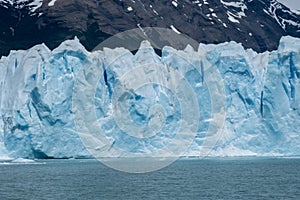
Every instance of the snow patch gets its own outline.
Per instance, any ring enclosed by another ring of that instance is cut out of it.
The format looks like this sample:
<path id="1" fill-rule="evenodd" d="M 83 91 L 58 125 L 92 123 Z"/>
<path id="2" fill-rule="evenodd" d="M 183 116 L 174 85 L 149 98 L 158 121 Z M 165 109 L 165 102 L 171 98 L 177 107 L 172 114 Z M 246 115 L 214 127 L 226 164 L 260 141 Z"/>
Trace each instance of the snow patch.
<path id="1" fill-rule="evenodd" d="M 216 13 L 212 13 L 211 15 L 216 18 L 217 18 L 217 17 Z"/>
<path id="2" fill-rule="evenodd" d="M 228 15 L 228 20 L 234 23 L 241 23 L 239 21 L 232 16 L 230 15 Z"/>
<path id="3" fill-rule="evenodd" d="M 172 1 L 173 6 L 177 7 L 178 5 L 179 4 L 175 1 Z"/>
<path id="4" fill-rule="evenodd" d="M 172 24 L 170 27 L 172 30 L 178 34 L 181 34 L 181 32 L 176 29 Z"/>
<path id="5" fill-rule="evenodd" d="M 27 5 L 32 6 L 31 11 L 31 12 L 35 12 L 36 10 L 42 6 L 43 2 L 43 0 L 38 0 L 34 1 Z"/>
<path id="6" fill-rule="evenodd" d="M 48 6 L 51 6 L 49 7 L 53 6 L 54 6 L 54 5 L 57 0 L 51 0 L 48 4 Z"/>

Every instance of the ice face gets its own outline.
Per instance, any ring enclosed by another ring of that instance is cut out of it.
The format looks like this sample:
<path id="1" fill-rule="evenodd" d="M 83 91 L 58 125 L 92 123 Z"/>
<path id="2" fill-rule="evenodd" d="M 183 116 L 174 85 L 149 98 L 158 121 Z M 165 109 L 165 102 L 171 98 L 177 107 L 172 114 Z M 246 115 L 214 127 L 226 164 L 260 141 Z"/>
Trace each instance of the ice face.
<path id="1" fill-rule="evenodd" d="M 0 65 L 0 159 L 9 157 L 38 158 L 49 158 L 90 157 L 78 134 L 75 122 L 75 115 L 78 111 L 72 106 L 75 81 L 80 77 L 80 87 L 88 86 L 92 80 L 97 80 L 92 103 L 89 112 L 84 113 L 87 121 L 94 111 L 97 122 L 94 127 L 101 127 L 104 137 L 112 144 L 106 150 L 112 147 L 131 153 L 148 153 L 155 152 L 174 141 L 175 146 L 171 146 L 164 152 L 167 157 L 184 150 L 175 145 L 187 139 L 192 135 L 187 134 L 177 135 L 180 125 L 195 133 L 191 144 L 185 154 L 198 156 L 205 145 L 212 145 L 211 156 L 274 155 L 300 155 L 300 149 L 300 40 L 292 37 L 282 37 L 277 51 L 258 54 L 251 50 L 244 50 L 240 44 L 232 42 L 215 45 L 200 45 L 196 52 L 189 46 L 182 52 L 166 46 L 162 51 L 162 57 L 157 56 L 148 42 L 143 42 L 138 52 L 134 55 L 126 49 L 121 48 L 92 52 L 87 52 L 77 39 L 66 41 L 51 52 L 45 45 L 38 45 L 26 51 L 12 51 L 8 57 L 1 57 Z M 219 142 L 208 144 L 205 138 L 215 135 L 205 135 L 207 131 L 214 128 L 213 113 L 221 112 L 221 107 L 212 104 L 212 99 L 221 99 L 220 90 L 212 89 L 220 79 L 224 85 L 224 110 L 226 117 L 222 134 L 212 140 Z M 208 65 L 216 69 L 221 74 L 218 79 L 206 71 Z M 105 156 L 118 156 L 117 152 L 108 152 Z M 93 67 L 97 68 L 100 76 L 93 74 Z M 144 85 L 137 80 L 147 80 Z M 79 100 L 78 105 L 86 103 Z M 87 69 L 81 75 L 82 69 Z M 177 88 L 175 94 L 173 88 Z"/>
<path id="2" fill-rule="evenodd" d="M 4 145 L 11 157 L 47 158 L 50 157 L 60 158 L 77 156 L 76 157 L 86 156 L 87 152 L 81 143 L 74 129 L 71 107 L 71 98 L 74 76 L 77 68 L 81 66 L 83 62 L 88 62 L 87 54 L 78 42 L 73 41 L 64 43 L 58 48 L 52 52 L 45 45 L 38 45 L 27 51 L 12 52 L 9 57 L 1 59 L 1 84 L 1 113 L 3 126 L 1 127 Z"/>
<path id="3" fill-rule="evenodd" d="M 257 55 L 251 51 L 242 51 L 244 55 L 221 57 L 217 66 L 222 73 L 226 83 L 227 97 L 226 112 L 227 116 L 226 125 L 226 129 L 220 142 L 215 148 L 214 154 L 222 155 L 241 155 L 245 154 L 256 155 L 299 155 L 299 131 L 297 127 L 300 122 L 299 115 L 299 108 L 300 102 L 295 90 L 299 90 L 299 45 L 297 45 L 299 39 L 286 37 L 281 40 L 278 51 Z M 215 51 L 224 53 L 224 50 L 220 45 Z M 230 52 L 229 48 L 226 52 Z"/>

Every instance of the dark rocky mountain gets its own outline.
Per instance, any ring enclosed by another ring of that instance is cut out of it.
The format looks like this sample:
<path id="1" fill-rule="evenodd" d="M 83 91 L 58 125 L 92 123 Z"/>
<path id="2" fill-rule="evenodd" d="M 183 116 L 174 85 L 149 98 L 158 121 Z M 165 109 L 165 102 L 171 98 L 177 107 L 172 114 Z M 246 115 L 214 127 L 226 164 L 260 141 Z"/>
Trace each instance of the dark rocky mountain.
<path id="1" fill-rule="evenodd" d="M 55 0 L 0 0 L 0 55 L 7 55 L 11 49 L 26 49 L 43 42 L 51 49 L 56 47 L 63 41 L 77 36 L 87 49 L 91 50 L 102 41 L 114 34 L 134 28 L 153 27 L 161 27 L 173 29 L 174 31 L 183 33 L 202 43 L 219 43 L 232 40 L 240 42 L 247 48 L 252 48 L 259 52 L 276 49 L 280 38 L 285 35 L 300 37 L 300 16 L 275 0 Z"/>

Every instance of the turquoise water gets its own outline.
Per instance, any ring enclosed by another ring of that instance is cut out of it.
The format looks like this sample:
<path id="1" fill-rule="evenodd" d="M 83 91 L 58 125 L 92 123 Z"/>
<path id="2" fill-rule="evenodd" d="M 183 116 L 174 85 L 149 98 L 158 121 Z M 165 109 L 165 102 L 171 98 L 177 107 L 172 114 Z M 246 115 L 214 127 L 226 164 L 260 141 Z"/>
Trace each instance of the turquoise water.
<path id="1" fill-rule="evenodd" d="M 0 163 L 0 200 L 13 199 L 129 199 L 248 199 L 300 199 L 300 159 L 271 158 L 251 159 L 228 159 L 180 160 L 165 168 L 155 172 L 143 174 L 129 174 L 116 171 L 105 166 L 95 160 L 54 160 L 38 161 L 32 164 L 24 164 Z"/>

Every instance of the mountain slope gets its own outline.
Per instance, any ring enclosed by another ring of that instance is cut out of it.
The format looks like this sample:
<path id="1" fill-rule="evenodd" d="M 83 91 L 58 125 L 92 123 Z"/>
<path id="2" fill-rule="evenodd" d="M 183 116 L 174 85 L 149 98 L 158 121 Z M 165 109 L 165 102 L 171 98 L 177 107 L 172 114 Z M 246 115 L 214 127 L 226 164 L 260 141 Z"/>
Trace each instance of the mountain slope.
<path id="1" fill-rule="evenodd" d="M 56 47 L 63 41 L 77 36 L 87 49 L 91 50 L 98 44 L 110 36 L 120 32 L 134 28 L 153 27 L 165 27 L 186 34 L 199 42 L 206 43 L 219 43 L 232 40 L 242 43 L 244 47 L 253 49 L 259 52 L 276 49 L 280 38 L 285 35 L 300 37 L 300 15 L 295 14 L 286 7 L 274 0 L 178 0 L 111 0 L 70 0 L 66 1 L 60 0 L 1 0 L 0 5 L 0 28 L 0 55 L 7 55 L 11 49 L 26 49 L 43 42 L 52 49 Z"/>

